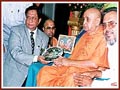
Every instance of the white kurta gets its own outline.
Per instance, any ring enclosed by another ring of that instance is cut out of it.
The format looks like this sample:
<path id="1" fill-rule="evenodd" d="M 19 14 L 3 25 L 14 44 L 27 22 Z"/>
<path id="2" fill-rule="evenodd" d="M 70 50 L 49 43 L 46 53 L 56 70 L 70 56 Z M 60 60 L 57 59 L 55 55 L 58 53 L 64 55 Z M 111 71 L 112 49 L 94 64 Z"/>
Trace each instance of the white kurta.
<path id="1" fill-rule="evenodd" d="M 117 83 L 119 86 L 118 82 L 118 67 L 119 69 L 118 64 L 119 64 L 118 61 L 118 43 L 115 43 L 115 44 L 111 46 L 109 44 L 108 47 L 109 48 L 108 51 L 109 49 L 108 53 L 108 57 L 109 61 L 110 69 L 107 70 L 102 72 L 102 78 L 108 79 L 110 80 L 94 80 L 92 84 L 92 87 L 99 88 L 117 88 L 118 86 L 111 86 L 111 83 L 116 82 L 117 82 Z"/>

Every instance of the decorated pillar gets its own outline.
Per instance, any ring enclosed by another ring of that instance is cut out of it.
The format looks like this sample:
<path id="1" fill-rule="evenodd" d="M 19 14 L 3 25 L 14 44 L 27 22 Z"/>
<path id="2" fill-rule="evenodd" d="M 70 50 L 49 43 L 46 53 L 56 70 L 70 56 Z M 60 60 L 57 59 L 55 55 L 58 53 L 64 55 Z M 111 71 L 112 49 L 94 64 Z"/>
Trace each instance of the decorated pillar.
<path id="1" fill-rule="evenodd" d="M 75 4 L 69 4 L 70 10 L 70 15 L 69 19 L 67 23 L 69 27 L 68 34 L 69 35 L 75 36 L 78 35 L 78 34 L 80 31 L 82 27 L 83 23 L 83 18 L 79 17 L 81 16 L 81 12 L 82 12 L 84 8 L 87 4 L 79 3 Z"/>

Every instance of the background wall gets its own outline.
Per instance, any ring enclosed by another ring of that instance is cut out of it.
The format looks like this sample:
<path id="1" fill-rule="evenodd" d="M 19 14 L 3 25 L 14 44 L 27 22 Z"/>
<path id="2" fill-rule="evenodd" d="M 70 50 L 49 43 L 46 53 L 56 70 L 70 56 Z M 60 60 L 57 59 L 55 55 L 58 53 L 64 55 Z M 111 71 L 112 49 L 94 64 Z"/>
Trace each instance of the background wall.
<path id="1" fill-rule="evenodd" d="M 67 35 L 68 33 L 68 27 L 67 22 L 69 18 L 69 13 L 70 13 L 69 9 L 68 4 L 62 4 L 58 3 L 60 4 L 56 3 L 45 3 L 42 9 L 42 13 L 46 16 L 43 17 L 43 19 L 47 19 L 47 17 L 55 21 L 56 29 L 55 37 L 58 38 L 59 36 L 59 34 L 63 34 Z M 44 20 L 42 23 L 43 25 Z"/>
<path id="2" fill-rule="evenodd" d="M 45 15 L 53 20 L 54 20 L 55 7 L 55 3 L 45 3 L 42 9 L 42 13 L 45 14 Z"/>

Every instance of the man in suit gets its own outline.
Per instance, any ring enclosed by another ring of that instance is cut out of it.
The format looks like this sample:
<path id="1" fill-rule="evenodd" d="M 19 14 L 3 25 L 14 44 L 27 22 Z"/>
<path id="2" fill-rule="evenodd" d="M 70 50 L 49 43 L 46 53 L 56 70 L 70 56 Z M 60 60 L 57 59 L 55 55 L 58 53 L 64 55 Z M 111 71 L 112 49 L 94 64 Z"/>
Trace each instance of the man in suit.
<path id="1" fill-rule="evenodd" d="M 40 16 L 37 8 L 33 6 L 31 6 L 27 8 L 25 12 L 26 17 L 25 21 L 25 25 L 20 25 L 13 27 L 10 35 L 8 47 L 8 51 L 6 56 L 7 56 L 3 66 L 3 86 L 16 87 L 21 87 L 23 84 L 27 76 L 28 70 L 29 65 L 31 65 L 31 63 L 39 61 L 40 62 L 44 64 L 50 63 L 47 61 L 45 61 L 43 56 L 40 56 L 41 50 L 42 49 L 46 48 L 48 43 L 48 39 L 49 39 L 47 35 L 45 34 L 40 30 L 37 27 L 41 20 L 41 18 Z M 31 36 L 30 36 L 32 31 L 32 33 L 35 33 Z"/>
<path id="2" fill-rule="evenodd" d="M 52 62 L 47 64 L 43 64 L 40 62 L 36 62 L 38 63 L 32 63 L 29 67 L 28 74 L 26 82 L 26 85 L 24 86 L 28 87 L 32 87 L 30 86 L 35 87 L 36 85 L 36 78 L 37 74 L 42 67 L 46 65 L 52 66 L 50 65 L 54 64 Z M 43 27 L 43 31 L 49 38 L 48 47 L 57 46 L 57 39 L 54 37 L 55 31 L 56 30 L 54 21 L 50 19 L 47 19 L 44 23 Z"/>
<path id="3" fill-rule="evenodd" d="M 3 27 L 2 25 L 3 37 L 3 45 L 4 53 L 3 54 L 4 56 L 3 63 L 6 57 L 6 53 L 8 48 L 8 40 L 10 35 L 11 29 L 11 27 L 15 26 L 26 23 L 24 22 L 25 16 L 24 12 L 25 14 L 25 9 L 34 4 L 30 2 L 20 2 L 22 3 L 18 2 L 2 2 L 2 14 L 3 18 L 2 16 L 3 24 L 2 22 Z"/>

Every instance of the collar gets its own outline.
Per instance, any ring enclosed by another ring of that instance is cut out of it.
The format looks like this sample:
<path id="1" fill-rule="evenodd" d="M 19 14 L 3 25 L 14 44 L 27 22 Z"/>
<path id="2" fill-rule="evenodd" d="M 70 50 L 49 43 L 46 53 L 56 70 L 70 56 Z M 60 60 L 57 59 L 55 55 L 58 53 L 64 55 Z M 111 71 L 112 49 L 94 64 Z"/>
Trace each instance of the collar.
<path id="1" fill-rule="evenodd" d="M 36 29 L 32 31 L 29 29 L 28 30 L 29 34 L 31 33 L 29 32 L 34 32 L 34 34 L 35 36 L 38 28 L 36 28 Z"/>
<path id="2" fill-rule="evenodd" d="M 36 29 L 32 31 L 29 29 L 28 30 L 30 36 L 30 32 L 34 32 L 33 38 L 35 39 L 36 37 L 37 29 L 39 28 L 36 28 Z"/>

